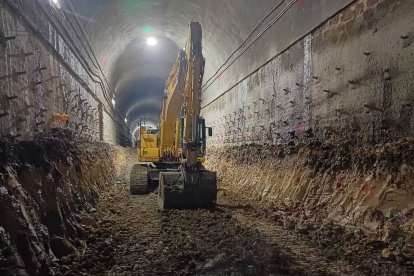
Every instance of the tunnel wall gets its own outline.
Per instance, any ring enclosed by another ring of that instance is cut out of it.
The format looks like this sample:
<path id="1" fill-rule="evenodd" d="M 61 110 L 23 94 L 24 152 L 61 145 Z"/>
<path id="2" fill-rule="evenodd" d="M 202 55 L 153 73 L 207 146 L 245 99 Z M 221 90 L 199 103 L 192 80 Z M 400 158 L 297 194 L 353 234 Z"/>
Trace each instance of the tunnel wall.
<path id="1" fill-rule="evenodd" d="M 249 143 L 268 143 L 275 144 L 303 138 L 310 132 L 321 139 L 333 141 L 348 140 L 364 143 L 375 143 L 397 139 L 413 134 L 412 109 L 413 69 L 411 65 L 414 61 L 413 32 L 414 21 L 412 14 L 414 3 L 410 1 L 359 0 L 338 13 L 298 41 L 269 62 L 215 100 L 211 102 L 206 91 L 203 95 L 204 105 L 202 112 L 208 124 L 213 127 L 215 133 L 209 145 L 219 146 Z M 264 47 L 280 37 L 264 37 L 256 42 Z M 233 79 L 221 78 L 224 86 L 239 79 L 238 75 Z M 309 10 L 308 14 L 314 14 L 315 10 Z"/>
<path id="2" fill-rule="evenodd" d="M 65 123 L 53 120 L 53 114 L 68 114 L 70 119 L 67 127 L 75 130 L 78 135 L 87 139 L 104 141 L 114 144 L 128 145 L 130 141 L 129 130 L 112 106 L 110 96 L 111 92 L 93 61 L 93 53 L 87 49 L 85 40 L 81 35 L 81 30 L 76 26 L 74 17 L 46 1 L 26 1 L 4 1 L 0 2 L 1 25 L 0 26 L 0 135 L 2 139 L 17 140 L 22 140 L 32 139 L 36 133 L 43 132 L 53 127 L 66 127 Z"/>
<path id="3" fill-rule="evenodd" d="M 204 98 L 205 102 L 209 102 L 230 89 L 239 82 L 248 77 L 250 73 L 258 69 L 284 51 L 307 33 L 311 31 L 347 5 L 354 1 L 352 0 L 320 0 L 316 1 L 302 0 L 295 0 L 287 1 L 282 0 L 273 2 L 272 6 L 273 10 L 269 13 L 270 9 L 266 11 L 266 16 L 257 19 L 256 26 L 243 41 L 241 45 L 227 61 L 223 67 L 219 69 L 213 77 L 207 76 L 209 80 L 205 80 L 203 87 Z M 209 60 L 206 61 L 208 66 Z"/>
<path id="4" fill-rule="evenodd" d="M 412 157 L 414 149 L 412 115 L 413 90 L 414 34 L 413 1 L 359 0 L 337 14 L 305 36 L 233 88 L 203 109 L 207 124 L 213 127 L 214 136 L 210 139 L 206 167 L 217 172 L 220 193 L 245 203 L 257 206 L 271 218 L 283 222 L 284 228 L 307 232 L 315 225 L 338 224 L 352 231 L 360 231 L 376 242 L 381 243 L 380 249 L 384 258 L 393 258 L 399 262 L 411 262 L 414 254 L 414 201 L 413 180 L 414 165 Z"/>

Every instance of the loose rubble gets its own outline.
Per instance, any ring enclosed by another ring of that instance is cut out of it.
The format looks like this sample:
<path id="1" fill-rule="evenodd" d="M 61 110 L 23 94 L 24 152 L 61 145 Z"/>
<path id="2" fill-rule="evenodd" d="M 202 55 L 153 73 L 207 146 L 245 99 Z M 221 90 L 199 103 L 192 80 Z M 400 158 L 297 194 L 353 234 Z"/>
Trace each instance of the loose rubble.
<path id="1" fill-rule="evenodd" d="M 273 244 L 267 242 L 265 237 L 253 228 L 245 228 L 234 218 L 232 209 L 221 205 L 216 210 L 183 210 L 159 211 L 157 205 L 156 194 L 137 196 L 130 196 L 124 188 L 119 187 L 101 196 L 97 215 L 100 226 L 88 228 L 88 247 L 84 256 L 75 256 L 71 264 L 62 267 L 62 275 L 273 275 L 296 275 L 305 273 L 296 263 L 289 254 L 281 251 Z"/>
<path id="2" fill-rule="evenodd" d="M 414 249 L 412 191 L 411 186 L 414 147 L 411 141 L 373 147 L 333 146 L 315 143 L 306 145 L 270 146 L 246 146 L 238 148 L 212 149 L 207 166 L 218 171 L 220 190 L 217 208 L 210 210 L 182 210 L 158 211 L 156 193 L 132 197 L 128 191 L 128 171 L 136 159 L 135 150 L 110 147 L 104 144 L 77 141 L 68 133 L 56 132 L 31 142 L 14 145 L 1 144 L 0 167 L 0 275 L 281 275 L 414 275 L 413 253 Z"/>
<path id="3" fill-rule="evenodd" d="M 361 270 L 368 274 L 410 274 L 414 272 L 414 253 L 413 248 L 414 226 L 414 192 L 412 188 L 414 172 L 414 140 L 405 139 L 398 142 L 372 146 L 358 146 L 347 143 L 336 146 L 313 140 L 305 144 L 273 145 L 247 145 L 239 147 L 218 149 L 211 149 L 207 168 L 218 171 L 220 192 L 236 202 L 243 202 L 251 204 L 265 216 L 281 223 L 285 228 L 307 236 L 317 246 L 327 251 L 330 256 L 339 256 L 353 262 L 359 262 Z"/>
<path id="4" fill-rule="evenodd" d="M 53 275 L 58 271 L 59 262 L 71 255 L 83 256 L 81 248 L 87 247 L 82 239 L 86 233 L 83 223 L 88 222 L 89 213 L 94 209 L 102 189 L 113 184 L 116 174 L 113 159 L 114 153 L 112 148 L 105 144 L 86 142 L 75 138 L 71 131 L 54 129 L 49 133 L 40 135 L 32 141 L 24 141 L 13 144 L 7 143 L 0 143 L 0 275 Z"/>
<path id="5" fill-rule="evenodd" d="M 121 184 L 101 195 L 96 214 L 99 226 L 87 228 L 87 247 L 84 257 L 74 256 L 73 261 L 62 267 L 61 274 L 66 275 L 411 275 L 414 271 L 409 259 L 398 261 L 390 247 L 390 243 L 369 235 L 356 226 L 343 226 L 323 218 L 326 214 L 322 208 L 315 208 L 313 212 L 322 212 L 319 216 L 304 212 L 294 198 L 285 197 L 280 205 L 263 204 L 267 201 L 256 201 L 247 197 L 255 192 L 252 188 L 244 192 L 244 198 L 228 189 L 222 179 L 218 205 L 215 210 L 158 211 L 156 194 L 133 196 L 128 194 L 126 177 L 122 178 Z M 232 172 L 236 180 L 238 175 L 223 165 L 218 171 L 222 175 Z M 222 155 L 229 165 L 233 165 L 229 160 L 229 155 Z M 136 158 L 130 158 L 131 166 Z"/>

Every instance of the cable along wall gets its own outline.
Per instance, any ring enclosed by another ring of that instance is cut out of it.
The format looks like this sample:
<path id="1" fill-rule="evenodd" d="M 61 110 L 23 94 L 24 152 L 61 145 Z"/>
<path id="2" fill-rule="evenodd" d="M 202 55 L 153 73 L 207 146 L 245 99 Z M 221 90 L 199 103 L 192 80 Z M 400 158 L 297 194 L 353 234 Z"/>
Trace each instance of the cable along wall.
<path id="1" fill-rule="evenodd" d="M 31 1 L 23 1 L 19 3 L 12 1 L 5 1 L 0 7 L 2 16 L 2 20 L 0 28 L 0 36 L 2 44 L 0 48 L 1 55 L 0 66 L 1 77 L 0 84 L 1 89 L 0 106 L 0 133 L 2 137 L 10 140 L 23 139 L 30 139 L 36 133 L 42 132 L 54 125 L 54 114 L 69 114 L 68 127 L 74 129 L 78 135 L 91 140 L 104 140 L 108 142 L 128 144 L 130 138 L 129 131 L 120 117 L 110 103 L 110 89 L 103 81 L 103 77 L 97 78 L 97 73 L 84 51 L 78 48 L 80 36 L 75 39 L 74 31 L 62 25 L 59 29 L 55 21 L 59 17 L 69 19 L 63 11 L 48 4 Z M 104 117 L 110 117 L 104 124 Z M 65 122 L 56 124 L 66 126 Z"/>

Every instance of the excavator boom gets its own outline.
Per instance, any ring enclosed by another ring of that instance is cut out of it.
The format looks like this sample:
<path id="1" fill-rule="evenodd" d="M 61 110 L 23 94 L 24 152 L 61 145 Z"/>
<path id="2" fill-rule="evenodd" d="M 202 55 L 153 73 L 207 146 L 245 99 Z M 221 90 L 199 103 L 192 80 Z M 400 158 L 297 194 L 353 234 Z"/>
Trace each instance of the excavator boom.
<path id="1" fill-rule="evenodd" d="M 200 147 L 200 141 L 198 133 L 198 125 L 200 117 L 201 101 L 201 89 L 203 78 L 205 61 L 202 52 L 202 31 L 200 23 L 191 22 L 185 49 L 186 60 L 188 61 L 188 65 L 186 75 L 186 81 L 184 91 L 183 114 L 184 123 L 183 130 L 183 145 L 185 153 L 185 159 L 187 167 L 193 167 L 197 164 Z"/>

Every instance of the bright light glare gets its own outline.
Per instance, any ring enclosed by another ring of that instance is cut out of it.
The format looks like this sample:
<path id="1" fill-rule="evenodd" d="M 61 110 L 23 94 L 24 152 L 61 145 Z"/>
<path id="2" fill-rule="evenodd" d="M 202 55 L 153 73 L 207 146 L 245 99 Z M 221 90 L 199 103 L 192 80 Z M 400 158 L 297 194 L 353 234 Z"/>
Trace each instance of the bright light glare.
<path id="1" fill-rule="evenodd" d="M 112 99 L 112 103 L 115 107 L 116 101 L 115 103 L 115 99 Z"/>
<path id="2" fill-rule="evenodd" d="M 127 118 L 124 119 L 125 123 L 129 122 L 128 121 Z"/>
<path id="3" fill-rule="evenodd" d="M 51 4 L 55 6 L 56 8 L 60 9 L 61 7 L 60 0 L 49 0 Z"/>
<path id="4" fill-rule="evenodd" d="M 148 42 L 146 43 L 150 46 L 153 46 L 157 44 L 158 41 L 157 40 L 155 37 L 149 37 L 146 42 Z"/>

